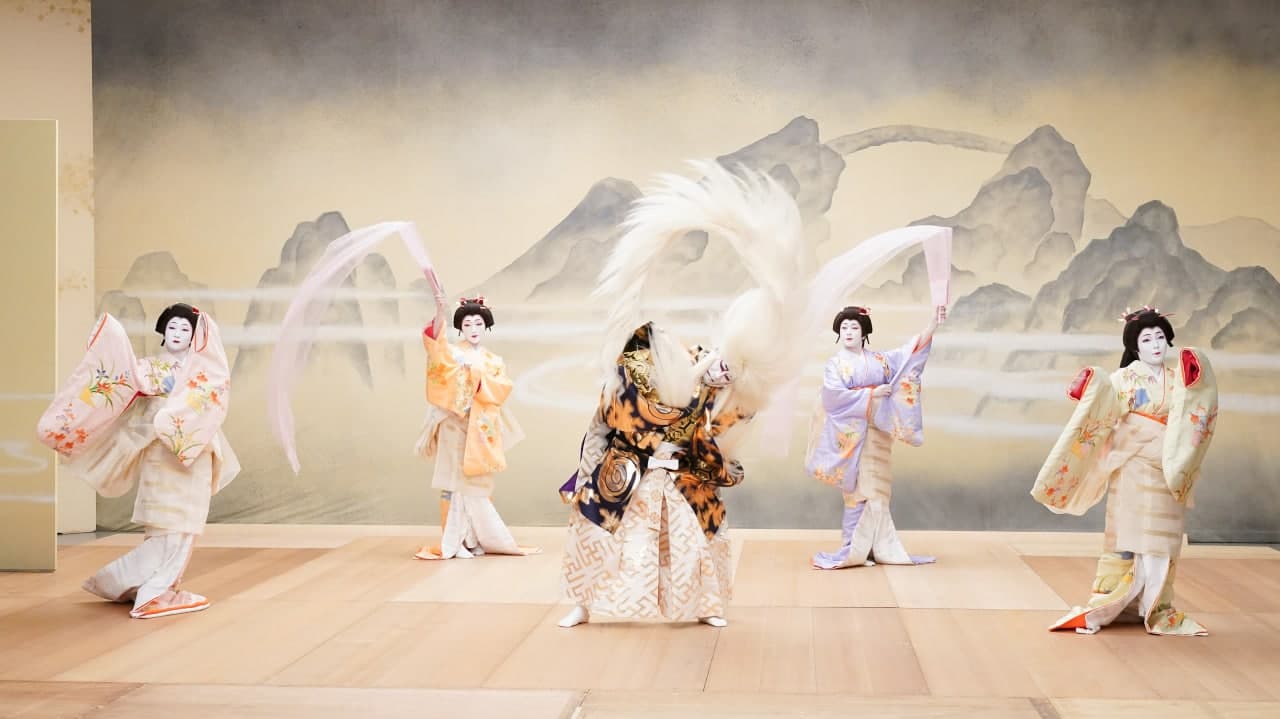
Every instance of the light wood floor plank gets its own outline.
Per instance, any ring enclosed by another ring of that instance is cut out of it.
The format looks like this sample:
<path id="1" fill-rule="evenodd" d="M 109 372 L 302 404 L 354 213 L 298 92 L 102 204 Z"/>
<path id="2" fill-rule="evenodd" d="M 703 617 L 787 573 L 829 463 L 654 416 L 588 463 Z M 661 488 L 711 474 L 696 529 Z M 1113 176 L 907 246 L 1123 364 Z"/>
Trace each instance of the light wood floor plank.
<path id="1" fill-rule="evenodd" d="M 897 604 L 884 571 L 881 567 L 864 567 L 832 571 L 816 570 L 809 562 L 816 551 L 833 549 L 830 545 L 812 541 L 752 541 L 745 544 L 735 577 L 734 605 L 744 607 L 784 607 L 791 606 L 814 607 L 893 607 Z"/>

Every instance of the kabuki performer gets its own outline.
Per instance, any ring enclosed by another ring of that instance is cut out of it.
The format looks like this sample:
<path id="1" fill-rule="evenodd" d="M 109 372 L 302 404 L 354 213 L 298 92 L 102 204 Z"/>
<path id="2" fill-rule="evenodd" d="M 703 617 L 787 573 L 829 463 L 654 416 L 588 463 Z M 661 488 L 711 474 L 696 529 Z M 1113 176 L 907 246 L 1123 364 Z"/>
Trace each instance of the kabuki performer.
<path id="1" fill-rule="evenodd" d="M 426 385 L 428 413 L 416 450 L 419 455 L 436 460 L 432 486 L 441 490 L 442 544 L 421 549 L 414 556 L 420 559 L 464 558 L 486 553 L 528 555 L 541 550 L 517 545 L 490 501 L 496 473 L 506 469 L 506 452 L 524 436 L 505 405 L 513 387 L 500 357 L 480 345 L 482 336 L 494 325 L 494 314 L 482 297 L 461 299 L 451 318 L 452 329 L 460 335 L 461 342 L 451 344 L 447 338 L 449 315 L 445 292 L 413 223 L 394 220 L 354 230 L 334 240 L 300 285 L 285 314 L 271 363 L 268 410 L 273 429 L 296 473 L 300 471 L 292 412 L 287 397 L 305 366 L 313 338 L 330 305 L 354 269 L 383 242 L 397 235 L 431 286 L 437 310 L 432 323 L 423 330 L 422 341 L 427 354 Z"/>
<path id="2" fill-rule="evenodd" d="M 841 489 L 845 504 L 841 547 L 835 552 L 820 552 L 810 560 L 814 567 L 826 569 L 863 566 L 873 561 L 899 564 L 932 563 L 933 557 L 910 556 L 900 544 L 889 509 L 892 485 L 890 450 L 895 439 L 918 447 L 923 441 L 921 373 L 928 358 L 934 329 L 945 319 L 950 285 L 952 229 L 944 226 L 916 225 L 887 231 L 863 241 L 823 265 L 808 284 L 804 333 L 796 341 L 806 343 L 834 332 L 840 349 L 826 363 L 818 404 L 813 414 L 804 464 L 809 475 Z M 873 327 L 870 309 L 858 306 L 843 306 L 831 321 L 827 319 L 878 270 L 896 256 L 918 246 L 923 250 L 934 312 L 925 330 L 896 350 L 878 353 L 867 348 Z"/>
<path id="3" fill-rule="evenodd" d="M 86 355 L 39 422 L 38 431 L 43 441 L 66 458 L 68 464 L 104 497 L 122 496 L 138 483 L 133 521 L 146 528 L 142 543 L 85 581 L 82 588 L 109 601 L 133 604 L 130 617 L 144 619 L 205 610 L 211 605 L 207 598 L 179 588 L 196 540 L 205 528 L 212 496 L 229 484 L 239 472 L 239 464 L 221 429 L 228 412 L 230 371 L 216 323 L 209 315 L 180 302 L 164 309 L 155 324 L 164 352 L 157 356 L 136 358 L 124 327 L 110 314 L 103 314 L 90 336 Z"/>
<path id="4" fill-rule="evenodd" d="M 924 330 L 897 349 L 881 352 L 866 348 L 874 326 L 869 308 L 846 306 L 835 315 L 831 328 L 841 348 L 827 361 L 806 457 L 806 472 L 820 481 L 840 488 L 844 499 L 841 548 L 834 552 L 818 552 L 811 561 L 814 567 L 824 569 L 855 567 L 877 562 L 888 564 L 919 564 L 935 562 L 935 557 L 909 555 L 898 538 L 890 509 L 892 487 L 891 450 L 895 440 L 918 446 L 923 440 L 921 376 L 930 352 L 933 333 L 946 316 L 946 305 L 938 305 Z"/>
<path id="5" fill-rule="evenodd" d="M 702 181 L 666 175 L 659 189 L 636 202 L 626 221 L 626 232 L 611 254 L 593 296 L 611 302 L 609 328 L 601 359 L 604 389 L 581 446 L 578 470 L 560 490 L 571 509 L 562 583 L 575 608 L 559 624 L 571 628 L 596 614 L 629 619 L 663 618 L 722 627 L 733 584 L 727 522 L 719 490 L 742 483 L 745 471 L 731 453 L 735 438 L 794 368 L 791 346 L 779 340 L 785 323 L 796 319 L 794 284 L 799 276 L 801 221 L 794 199 L 771 178 L 740 168 L 738 177 L 716 163 L 696 163 Z M 730 242 L 757 286 L 738 297 L 724 313 L 716 349 L 686 348 L 670 331 L 645 318 L 639 307 L 645 281 L 665 247 L 697 229 Z"/>
<path id="6" fill-rule="evenodd" d="M 483 297 L 461 299 L 452 316 L 452 326 L 463 341 L 452 345 L 446 338 L 447 307 L 442 290 L 435 295 L 437 312 L 432 324 L 423 330 L 423 343 L 427 353 L 426 388 L 429 411 L 417 449 L 421 456 L 436 458 L 431 487 L 441 490 L 442 541 L 438 546 L 424 547 L 414 556 L 419 559 L 466 558 L 486 553 L 523 555 L 537 553 L 540 549 L 519 546 L 491 503 L 495 474 L 507 468 L 505 453 L 524 437 L 521 429 L 505 405 L 513 387 L 501 357 L 480 346 L 482 335 L 494 325 L 494 316 Z"/>
<path id="7" fill-rule="evenodd" d="M 1100 367 L 1083 368 L 1068 388 L 1068 396 L 1077 403 L 1074 413 L 1039 474 L 1031 496 L 1055 513 L 1081 515 L 1107 496 L 1103 553 L 1099 561 L 1089 603 L 1073 610 L 1050 627 L 1092 634 L 1127 613 L 1144 623 L 1147 633 L 1165 635 L 1206 635 L 1206 628 L 1173 607 L 1173 583 L 1185 527 L 1185 514 L 1213 435 L 1218 409 L 1218 391 L 1208 358 L 1195 348 L 1172 351 L 1174 332 L 1167 316 L 1148 306 L 1123 315 L 1123 352 L 1120 369 L 1108 375 Z"/>

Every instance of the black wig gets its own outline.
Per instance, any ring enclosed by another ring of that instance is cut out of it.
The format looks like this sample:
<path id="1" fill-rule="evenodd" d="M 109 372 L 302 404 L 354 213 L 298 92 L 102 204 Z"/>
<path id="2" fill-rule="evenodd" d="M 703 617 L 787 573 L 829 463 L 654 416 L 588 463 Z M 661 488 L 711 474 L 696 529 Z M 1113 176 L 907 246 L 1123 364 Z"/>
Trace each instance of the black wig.
<path id="1" fill-rule="evenodd" d="M 156 333 L 162 335 L 161 346 L 164 344 L 163 336 L 168 322 L 175 317 L 186 319 L 190 324 L 193 334 L 196 326 L 199 313 L 198 309 L 185 303 L 176 303 L 165 308 L 158 317 L 154 329 Z"/>
<path id="2" fill-rule="evenodd" d="M 1143 329 L 1154 327 L 1161 329 L 1169 346 L 1173 346 L 1174 332 L 1168 318 L 1151 308 L 1144 308 L 1125 315 L 1122 338 L 1124 349 L 1120 364 L 1121 368 L 1126 367 L 1139 358 L 1137 348 L 1138 338 Z"/>
<path id="3" fill-rule="evenodd" d="M 836 342 L 839 342 L 840 327 L 844 321 L 851 319 L 857 321 L 861 329 L 863 347 L 867 344 L 869 335 L 873 332 L 873 327 L 869 309 L 857 306 L 847 306 L 837 313 L 833 321 L 832 330 L 837 336 Z"/>
<path id="4" fill-rule="evenodd" d="M 623 353 L 627 353 L 650 348 L 650 335 L 652 328 L 652 323 L 648 322 L 638 328 L 628 340 L 627 344 L 624 346 Z"/>
<path id="5" fill-rule="evenodd" d="M 485 324 L 486 329 L 490 329 L 494 324 L 494 320 L 493 315 L 490 309 L 479 301 L 471 300 L 463 300 L 460 305 L 455 311 L 453 318 L 453 326 L 456 330 L 461 331 L 461 324 L 466 317 L 475 315 L 481 317 Z"/>

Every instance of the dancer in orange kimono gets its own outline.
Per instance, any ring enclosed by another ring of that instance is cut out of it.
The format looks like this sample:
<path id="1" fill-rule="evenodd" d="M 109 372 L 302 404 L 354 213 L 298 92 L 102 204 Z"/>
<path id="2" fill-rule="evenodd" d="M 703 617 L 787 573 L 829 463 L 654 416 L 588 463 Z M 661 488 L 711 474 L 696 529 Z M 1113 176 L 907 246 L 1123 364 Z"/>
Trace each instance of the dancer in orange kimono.
<path id="1" fill-rule="evenodd" d="M 455 344 L 446 340 L 445 323 L 448 314 L 442 289 L 435 297 L 437 310 L 433 323 L 423 330 L 423 343 L 427 353 L 426 390 L 429 411 L 416 449 L 421 456 L 435 459 L 432 487 L 441 491 L 440 507 L 442 534 L 441 545 L 424 547 L 413 556 L 419 559 L 465 558 L 486 553 L 523 555 L 540 552 L 539 548 L 519 546 L 491 502 L 495 475 L 508 467 L 505 453 L 524 437 L 521 429 L 505 405 L 513 386 L 501 357 L 481 346 L 481 338 L 494 324 L 493 313 L 482 297 L 461 299 L 452 317 L 452 324 L 462 340 Z"/>

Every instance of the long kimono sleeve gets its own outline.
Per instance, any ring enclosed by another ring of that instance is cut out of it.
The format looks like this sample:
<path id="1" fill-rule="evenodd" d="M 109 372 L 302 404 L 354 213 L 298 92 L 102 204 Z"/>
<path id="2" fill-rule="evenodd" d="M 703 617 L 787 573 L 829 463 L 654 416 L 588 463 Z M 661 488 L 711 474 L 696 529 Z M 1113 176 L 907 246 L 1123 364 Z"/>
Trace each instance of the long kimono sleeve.
<path id="1" fill-rule="evenodd" d="M 901 347 L 883 354 L 890 370 L 891 378 L 888 383 L 891 388 L 890 395 L 877 403 L 871 410 L 874 425 L 894 438 L 913 446 L 919 446 L 924 442 L 921 385 L 922 374 L 930 353 L 931 343 L 921 346 L 918 337 L 914 337 Z"/>
<path id="2" fill-rule="evenodd" d="M 1187 504 L 1194 485 L 1200 474 L 1200 466 L 1213 436 L 1218 412 L 1218 392 L 1215 376 L 1207 357 L 1196 348 L 1184 348 L 1179 354 L 1178 376 L 1180 380 L 1173 390 L 1162 454 L 1162 464 L 1166 482 L 1177 501 Z"/>
<path id="3" fill-rule="evenodd" d="M 1033 498 L 1055 513 L 1081 515 L 1104 498 L 1107 489 L 1107 478 L 1097 470 L 1117 423 L 1130 408 L 1115 384 L 1119 377 L 1109 377 L 1100 367 L 1088 367 L 1081 370 L 1068 389 L 1068 396 L 1077 402 L 1074 412 L 1041 469 L 1031 492 Z"/>
<path id="4" fill-rule="evenodd" d="M 825 366 L 823 386 L 820 393 L 820 405 L 816 413 L 806 457 L 806 471 L 815 478 L 827 484 L 837 485 L 851 491 L 856 480 L 856 466 L 867 430 L 872 405 L 871 388 L 849 388 L 840 371 L 838 358 L 831 358 Z"/>
<path id="5" fill-rule="evenodd" d="M 513 390 L 513 384 L 506 372 L 505 363 L 499 358 L 491 354 L 489 361 L 485 366 L 470 366 L 470 378 L 475 381 L 473 385 L 477 388 L 472 403 L 495 407 L 500 407 L 507 399 Z"/>
<path id="6" fill-rule="evenodd" d="M 112 433 L 112 426 L 139 395 L 139 363 L 123 327 L 112 315 L 104 313 L 94 327 L 86 347 L 86 354 L 60 389 L 37 423 L 37 435 L 41 442 L 68 459 L 75 459 L 91 446 L 108 439 Z"/>
<path id="7" fill-rule="evenodd" d="M 606 420 L 607 399 L 602 392 L 601 398 L 597 408 L 593 413 L 581 443 L 578 469 L 560 489 L 561 498 L 566 503 L 571 503 L 596 474 L 605 455 L 613 431 Z"/>
<path id="8" fill-rule="evenodd" d="M 154 424 L 159 438 L 183 465 L 190 467 L 206 449 L 212 445 L 227 416 L 230 399 L 230 367 L 217 325 L 209 315 L 201 312 L 194 329 L 191 347 L 180 369 L 176 374 L 174 385 L 154 419 Z"/>
<path id="9" fill-rule="evenodd" d="M 461 376 L 464 383 L 455 390 L 466 399 L 470 406 L 467 412 L 467 438 L 464 452 L 463 473 L 468 476 L 476 476 L 502 471 L 507 467 L 505 455 L 508 436 L 503 430 L 502 405 L 511 393 L 512 383 L 505 371 L 505 365 L 499 356 L 484 351 L 482 361 L 465 368 L 466 374 Z"/>
<path id="10" fill-rule="evenodd" d="M 470 393 L 476 385 L 472 383 L 470 370 L 454 359 L 452 350 L 442 331 L 438 337 L 434 334 L 432 325 L 428 325 L 423 331 L 422 339 L 427 355 L 426 378 L 426 399 L 432 404 L 459 417 L 465 416 L 470 404 Z"/>

